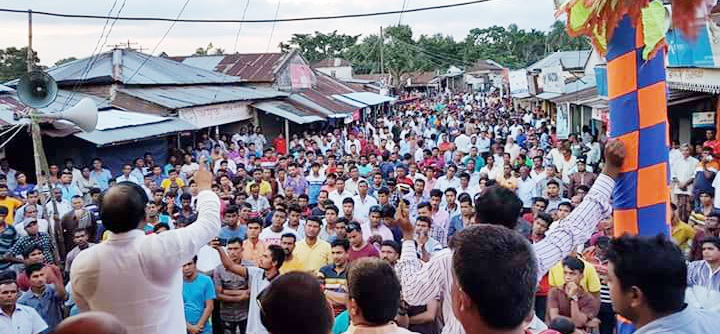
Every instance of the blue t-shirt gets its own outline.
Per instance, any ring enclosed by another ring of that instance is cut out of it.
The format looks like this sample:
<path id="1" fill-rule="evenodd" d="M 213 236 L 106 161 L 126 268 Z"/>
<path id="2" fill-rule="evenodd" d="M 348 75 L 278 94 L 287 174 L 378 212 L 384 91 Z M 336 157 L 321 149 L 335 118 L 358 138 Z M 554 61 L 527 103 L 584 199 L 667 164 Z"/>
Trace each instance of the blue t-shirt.
<path id="1" fill-rule="evenodd" d="M 241 240 L 245 240 L 246 238 L 246 230 L 247 230 L 246 226 L 242 225 L 238 225 L 236 229 L 234 230 L 231 229 L 227 226 L 222 227 L 222 228 L 218 236 L 221 239 L 225 239 L 223 240 L 227 241 L 234 238 L 240 238 Z"/>
<path id="2" fill-rule="evenodd" d="M 346 332 L 349 327 L 350 323 L 350 321 L 349 312 L 346 310 L 341 313 L 335 318 L 335 322 L 332 329 L 332 333 L 335 334 L 340 334 Z"/>
<path id="3" fill-rule="evenodd" d="M 215 299 L 216 295 L 214 285 L 212 279 L 204 274 L 198 273 L 194 281 L 189 282 L 185 280 L 183 282 L 183 290 L 182 294 L 184 303 L 184 310 L 186 321 L 194 325 L 200 320 L 204 310 L 206 301 Z M 211 321 L 208 320 L 204 325 L 203 333 L 212 333 L 212 328 Z"/>

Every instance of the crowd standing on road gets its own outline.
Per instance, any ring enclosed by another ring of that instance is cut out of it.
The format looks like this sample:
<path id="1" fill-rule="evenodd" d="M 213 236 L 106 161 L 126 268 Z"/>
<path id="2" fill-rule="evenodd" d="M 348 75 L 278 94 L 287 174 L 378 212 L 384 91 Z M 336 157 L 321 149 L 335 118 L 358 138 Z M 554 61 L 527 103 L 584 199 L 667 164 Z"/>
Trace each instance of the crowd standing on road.
<path id="1" fill-rule="evenodd" d="M 692 321 L 698 330 L 715 321 L 683 304 L 685 289 L 697 287 L 720 293 L 720 200 L 714 191 L 720 184 L 720 143 L 710 131 L 701 147 L 674 143 L 670 153 L 673 194 L 671 239 L 613 238 L 611 196 L 624 156 L 623 146 L 588 128 L 560 139 L 552 122 L 541 109 L 516 109 L 495 94 L 447 93 L 419 97 L 372 121 L 267 139 L 259 128 L 214 137 L 204 133 L 196 145 L 170 152 L 168 161 L 160 162 L 148 153 L 111 172 L 99 158 L 82 167 L 69 158 L 61 165 L 50 165 L 50 188 L 33 185 L 25 172 L 15 170 L 3 159 L 0 166 L 0 333 L 51 333 L 64 318 L 86 310 L 87 286 L 73 288 L 69 276 L 102 274 L 72 263 L 88 249 L 120 238 L 103 226 L 102 194 L 119 182 L 133 182 L 147 200 L 143 230 L 133 233 L 160 234 L 202 223 L 202 202 L 210 199 L 199 188 L 194 174 L 207 168 L 213 175 L 211 189 L 219 198 L 222 227 L 217 235 L 191 258 L 182 258 L 182 297 L 187 333 L 354 333 L 488 333 L 509 330 L 536 333 L 614 333 L 618 314 L 630 320 L 644 333 L 657 333 L 682 321 Z M 119 286 L 114 294 L 130 294 Z"/>

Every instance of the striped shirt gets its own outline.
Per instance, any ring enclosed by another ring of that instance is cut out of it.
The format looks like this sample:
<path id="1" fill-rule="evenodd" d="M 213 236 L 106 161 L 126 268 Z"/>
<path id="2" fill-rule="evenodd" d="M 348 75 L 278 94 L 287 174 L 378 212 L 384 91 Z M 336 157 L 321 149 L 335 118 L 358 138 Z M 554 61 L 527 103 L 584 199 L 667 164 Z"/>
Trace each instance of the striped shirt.
<path id="1" fill-rule="evenodd" d="M 581 204 L 567 217 L 563 220 L 558 222 L 558 227 L 552 231 L 548 232 L 544 239 L 532 245 L 538 262 L 538 283 L 552 266 L 559 262 L 573 250 L 587 241 L 595 230 L 598 222 L 611 214 L 610 197 L 616 182 L 606 174 L 601 174 Z M 396 269 L 402 285 L 402 294 L 406 302 L 411 305 L 425 305 L 438 295 L 443 295 L 442 314 L 445 324 L 442 334 L 465 334 L 464 330 L 458 320 L 454 317 L 450 292 L 453 283 L 452 274 L 452 252 L 448 249 L 441 250 L 434 255 L 428 263 L 424 264 L 417 258 L 415 242 L 411 240 L 405 240 L 402 245 L 402 253 Z"/>
<path id="2" fill-rule="evenodd" d="M 720 266 L 713 271 L 709 264 L 704 260 L 690 262 L 688 265 L 687 280 L 688 287 L 689 286 L 699 285 L 711 290 L 720 291 Z"/>

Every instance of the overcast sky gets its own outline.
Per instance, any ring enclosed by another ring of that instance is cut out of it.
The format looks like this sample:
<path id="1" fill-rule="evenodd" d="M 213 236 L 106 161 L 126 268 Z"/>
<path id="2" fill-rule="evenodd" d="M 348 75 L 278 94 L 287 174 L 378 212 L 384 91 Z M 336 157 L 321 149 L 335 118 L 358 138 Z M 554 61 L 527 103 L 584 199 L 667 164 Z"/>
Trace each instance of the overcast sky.
<path id="1" fill-rule="evenodd" d="M 178 23 L 157 49 L 156 54 L 164 51 L 171 55 L 189 55 L 198 47 L 211 43 L 229 52 L 277 52 L 279 42 L 288 40 L 293 33 L 329 32 L 335 30 L 348 34 L 365 34 L 378 33 L 380 26 L 397 25 L 400 15 L 383 16 L 335 20 L 277 23 L 271 40 L 272 24 L 245 24 L 242 28 L 236 48 L 233 43 L 240 24 L 202 24 Z M 453 35 L 457 41 L 463 39 L 471 28 L 482 28 L 494 25 L 506 26 L 513 23 L 524 29 L 548 30 L 554 19 L 553 0 L 492 0 L 488 2 L 453 8 L 402 15 L 402 23 L 412 26 L 415 35 L 439 33 Z M 80 58 L 91 54 L 102 31 L 104 20 L 86 20 L 37 16 L 33 18 L 33 45 L 43 65 L 51 65 L 59 59 L 72 56 Z M 403 0 L 280 0 L 278 18 L 333 15 L 402 9 Z M 118 21 L 101 50 L 106 51 L 111 44 L 126 43 L 128 39 L 151 52 L 171 24 L 128 21 Z M 115 0 L 75 0 L 57 1 L 25 0 L 0 3 L 0 7 L 5 8 L 80 14 L 106 15 Z M 247 0 L 190 0 L 182 17 L 202 19 L 240 19 Z M 174 18 L 186 0 L 127 0 L 121 16 L 153 16 Z M 0 13 L 0 48 L 27 45 L 27 15 Z M 274 17 L 278 0 L 250 0 L 246 19 L 266 19 Z M 413 8 L 460 2 L 464 0 L 406 0 L 406 8 Z M 118 0 L 113 13 L 117 11 L 124 0 Z"/>

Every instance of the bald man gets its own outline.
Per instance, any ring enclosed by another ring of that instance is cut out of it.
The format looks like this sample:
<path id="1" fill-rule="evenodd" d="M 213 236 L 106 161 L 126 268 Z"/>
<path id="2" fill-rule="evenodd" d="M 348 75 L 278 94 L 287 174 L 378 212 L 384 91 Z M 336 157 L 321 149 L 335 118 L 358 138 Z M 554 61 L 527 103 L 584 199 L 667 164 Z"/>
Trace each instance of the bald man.
<path id="1" fill-rule="evenodd" d="M 90 333 L 95 334 L 128 334 L 128 332 L 124 325 L 115 317 L 109 313 L 99 312 L 85 312 L 68 318 L 61 322 L 56 329 L 54 333 L 57 334 L 86 334 Z"/>

